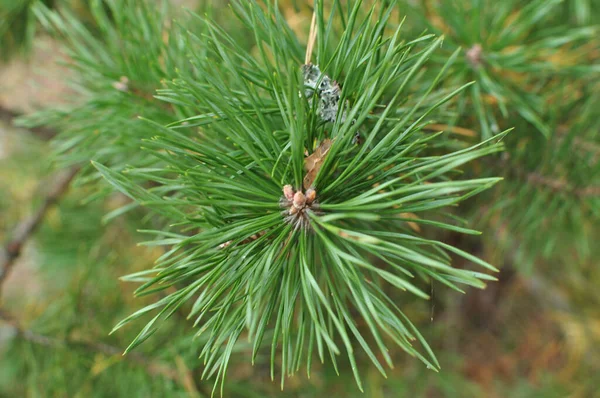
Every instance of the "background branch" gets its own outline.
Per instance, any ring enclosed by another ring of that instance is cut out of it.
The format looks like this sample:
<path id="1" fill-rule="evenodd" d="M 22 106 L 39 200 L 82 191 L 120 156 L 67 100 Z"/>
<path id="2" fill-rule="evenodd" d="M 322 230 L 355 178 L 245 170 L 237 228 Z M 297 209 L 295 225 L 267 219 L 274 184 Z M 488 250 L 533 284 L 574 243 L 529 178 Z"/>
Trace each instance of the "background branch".
<path id="1" fill-rule="evenodd" d="M 42 222 L 48 210 L 67 190 L 71 182 L 79 170 L 78 166 L 70 169 L 59 174 L 54 181 L 49 191 L 38 210 L 32 215 L 17 225 L 14 230 L 11 237 L 0 255 L 0 295 L 3 284 L 12 268 L 14 267 L 16 260 L 20 255 L 25 244 L 36 230 Z"/>
<path id="2" fill-rule="evenodd" d="M 63 339 L 45 335 L 34 332 L 24 327 L 12 314 L 0 309 L 0 319 L 12 328 L 18 337 L 32 343 L 47 347 L 56 348 L 64 347 L 73 348 L 78 348 L 97 353 L 101 353 L 108 356 L 121 356 L 123 360 L 135 365 L 143 367 L 149 374 L 162 376 L 174 381 L 181 383 L 179 373 L 165 364 L 135 352 L 122 356 L 124 350 L 107 344 L 68 337 Z"/>
<path id="3" fill-rule="evenodd" d="M 593 186 L 582 188 L 577 188 L 565 181 L 560 179 L 552 178 L 543 175 L 539 173 L 527 173 L 527 181 L 533 185 L 545 187 L 550 189 L 555 192 L 564 192 L 571 193 L 579 197 L 587 197 L 600 196 L 600 187 Z"/>
<path id="4" fill-rule="evenodd" d="M 23 114 L 13 110 L 5 107 L 0 104 L 0 121 L 8 124 L 14 127 L 14 121 L 19 117 L 23 116 Z M 32 128 L 27 128 L 26 130 L 30 131 L 39 138 L 47 141 L 51 139 L 57 135 L 57 132 L 55 130 L 45 127 L 34 127 Z"/>

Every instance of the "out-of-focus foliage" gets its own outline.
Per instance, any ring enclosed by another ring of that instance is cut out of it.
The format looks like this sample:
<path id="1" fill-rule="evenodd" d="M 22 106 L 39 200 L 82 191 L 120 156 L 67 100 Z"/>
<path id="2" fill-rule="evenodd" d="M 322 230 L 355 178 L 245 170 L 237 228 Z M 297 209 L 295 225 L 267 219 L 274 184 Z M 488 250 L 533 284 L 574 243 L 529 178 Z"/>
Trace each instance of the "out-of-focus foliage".
<path id="1" fill-rule="evenodd" d="M 549 115 L 555 115 L 555 120 L 547 119 L 552 127 L 551 137 L 545 138 L 534 134 L 523 125 L 520 134 L 515 134 L 507 140 L 507 153 L 484 166 L 490 170 L 501 170 L 506 181 L 477 203 L 486 211 L 471 209 L 475 217 L 480 217 L 488 227 L 488 232 L 494 236 L 493 245 L 496 249 L 498 262 L 509 258 L 523 270 L 531 271 L 537 260 L 557 264 L 571 264 L 574 272 L 578 273 L 577 264 L 584 264 L 591 259 L 598 258 L 599 252 L 592 237 L 600 235 L 600 120 L 597 115 L 600 104 L 598 94 L 585 91 L 579 99 L 571 99 L 569 93 L 572 87 L 563 87 L 563 95 L 557 95 L 557 101 Z M 565 273 L 572 271 L 565 269 Z"/>
<path id="2" fill-rule="evenodd" d="M 445 35 L 444 47 L 449 54 L 458 48 L 462 49 L 461 60 L 450 74 L 457 84 L 476 81 L 457 103 L 457 118 L 455 122 L 462 126 L 468 123 L 471 116 L 476 116 L 481 137 L 487 138 L 516 123 L 515 116 L 519 115 L 547 137 L 551 134 L 547 116 L 551 111 L 546 88 L 552 80 L 567 78 L 583 81 L 596 79 L 600 73 L 600 64 L 596 58 L 592 63 L 588 58 L 589 44 L 600 32 L 597 26 L 549 26 L 555 16 L 561 12 L 562 0 L 535 0 L 524 2 L 520 0 L 507 0 L 499 2 L 492 0 L 460 1 L 426 0 L 408 10 L 409 25 L 417 31 L 424 29 Z M 440 63 L 445 58 L 440 54 Z"/>
<path id="3" fill-rule="evenodd" d="M 593 23 L 597 24 L 600 20 L 600 4 L 594 0 L 571 0 L 563 2 L 563 9 L 569 17 L 569 21 L 580 25 L 584 25 Z M 561 13 L 560 18 L 564 17 L 565 14 Z M 560 21 L 564 22 L 564 18 Z"/>
<path id="4" fill-rule="evenodd" d="M 33 0 L 0 0 L 0 61 L 7 61 L 16 53 L 21 52 L 30 46 L 32 40 L 35 32 L 35 20 L 30 10 Z M 50 6 L 54 1 L 47 0 L 46 3 Z"/>
<path id="5" fill-rule="evenodd" d="M 33 9 L 44 27 L 64 41 L 68 49 L 66 54 L 72 60 L 71 69 L 78 71 L 73 77 L 77 101 L 69 101 L 62 109 L 52 109 L 28 119 L 26 125 L 31 126 L 40 120 L 59 131 L 57 152 L 62 164 L 68 165 L 95 160 L 112 165 L 145 164 L 144 157 L 136 154 L 142 139 L 151 137 L 153 131 L 138 120 L 140 116 L 151 118 L 160 123 L 168 123 L 177 112 L 177 107 L 155 101 L 153 94 L 176 69 L 187 67 L 186 49 L 170 34 L 178 27 L 167 23 L 169 16 L 165 1 L 154 4 L 133 1 L 119 2 L 91 1 L 90 6 L 97 34 L 82 24 L 73 15 L 63 18 L 60 14 L 39 5 Z"/>
<path id="6" fill-rule="evenodd" d="M 16 55 L 22 55 L 27 56 L 30 52 L 35 35 L 39 31 L 38 23 L 32 10 L 35 3 L 39 2 L 50 8 L 60 8 L 72 10 L 82 22 L 90 22 L 90 17 L 89 2 L 86 0 L 0 0 L 0 61 L 6 62 Z"/>

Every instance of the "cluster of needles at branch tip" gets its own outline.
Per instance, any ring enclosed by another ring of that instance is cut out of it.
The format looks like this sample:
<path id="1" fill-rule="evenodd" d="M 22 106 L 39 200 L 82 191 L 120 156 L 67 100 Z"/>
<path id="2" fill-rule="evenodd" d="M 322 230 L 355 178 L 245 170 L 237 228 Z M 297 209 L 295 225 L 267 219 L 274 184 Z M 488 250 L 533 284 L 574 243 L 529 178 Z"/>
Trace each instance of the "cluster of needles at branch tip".
<path id="1" fill-rule="evenodd" d="M 305 90 L 305 96 L 312 104 L 312 98 L 315 92 L 319 98 L 319 114 L 322 120 L 326 122 L 335 122 L 338 113 L 341 94 L 341 88 L 339 84 L 321 71 L 318 66 L 311 64 L 304 64 L 302 68 Z M 342 124 L 346 119 L 347 110 L 344 109 L 341 118 Z"/>
<path id="2" fill-rule="evenodd" d="M 297 229 L 303 229 L 307 230 L 311 228 L 310 219 L 310 213 L 319 214 L 319 205 L 316 199 L 316 190 L 312 188 L 307 189 L 304 193 L 300 190 L 295 191 L 292 185 L 285 185 L 283 188 L 283 195 L 280 201 L 280 206 L 284 209 L 282 213 L 286 222 L 290 223 Z"/>

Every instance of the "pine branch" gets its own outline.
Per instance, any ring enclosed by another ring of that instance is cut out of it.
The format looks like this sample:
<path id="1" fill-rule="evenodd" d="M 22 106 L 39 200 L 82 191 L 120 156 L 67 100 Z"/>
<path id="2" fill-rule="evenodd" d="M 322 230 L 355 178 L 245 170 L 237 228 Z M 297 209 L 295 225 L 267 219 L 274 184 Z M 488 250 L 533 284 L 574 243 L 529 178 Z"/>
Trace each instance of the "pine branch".
<path id="1" fill-rule="evenodd" d="M 600 196 L 600 187 L 593 186 L 582 188 L 577 188 L 568 183 L 568 182 L 561 179 L 545 176 L 537 172 L 527 173 L 526 178 L 527 182 L 533 185 L 550 189 L 555 192 L 560 192 L 569 193 L 581 198 Z"/>
<path id="2" fill-rule="evenodd" d="M 15 119 L 16 119 L 25 115 L 21 113 L 0 105 L 0 121 L 1 121 L 10 125 L 14 125 Z M 55 137 L 58 133 L 54 130 L 46 127 L 29 127 L 25 129 L 34 134 L 41 139 L 47 141 Z"/>
<path id="3" fill-rule="evenodd" d="M 594 163 L 594 164 L 600 161 L 600 145 L 590 140 L 577 136 L 573 136 L 571 142 L 572 148 L 583 153 L 588 153 L 592 155 L 590 161 Z M 566 127 L 562 126 L 556 130 L 557 136 L 557 141 L 560 146 L 564 140 L 568 139 L 571 132 L 566 128 Z"/>
<path id="4" fill-rule="evenodd" d="M 115 325 L 113 332 L 144 315 L 155 314 L 126 350 L 130 351 L 142 343 L 186 302 L 193 303 L 189 315 L 206 341 L 199 354 L 206 364 L 203 377 L 213 377 L 222 385 L 233 350 L 245 330 L 251 342 L 253 361 L 266 344 L 271 346 L 271 377 L 281 368 L 281 384 L 305 364 L 309 373 L 313 359 L 329 356 L 335 367 L 338 355 L 346 354 L 359 388 L 363 388 L 354 353 L 359 346 L 384 376 L 384 365 L 393 366 L 388 344 L 392 343 L 436 370 L 440 363 L 416 328 L 388 294 L 388 285 L 427 300 L 421 281 L 434 279 L 462 293 L 459 284 L 481 288 L 495 277 L 486 273 L 454 268 L 450 252 L 491 271 L 498 271 L 491 265 L 453 246 L 421 236 L 408 224 L 418 222 L 473 235 L 476 231 L 427 218 L 427 211 L 453 205 L 494 185 L 499 179 L 454 179 L 461 167 L 472 160 L 501 151 L 504 133 L 469 148 L 432 154 L 426 150 L 440 135 L 421 131 L 440 107 L 467 88 L 469 83 L 446 91 L 436 89 L 459 53 L 455 52 L 431 81 L 421 83 L 419 73 L 442 44 L 442 38 L 424 36 L 408 42 L 400 41 L 401 26 L 385 39 L 394 5 L 392 1 L 378 16 L 353 3 L 344 32 L 323 30 L 329 22 L 318 2 L 309 46 L 314 41 L 313 65 L 304 64 L 311 57 L 274 6 L 265 10 L 254 2 L 234 1 L 231 8 L 252 34 L 258 53 L 249 52 L 209 18 L 197 17 L 204 31 L 201 37 L 183 33 L 180 42 L 204 44 L 186 46 L 196 68 L 178 73 L 156 97 L 180 107 L 186 118 L 166 126 L 158 120 L 147 124 L 153 138 L 144 140 L 142 152 L 135 136 L 121 134 L 120 143 L 146 163 L 132 166 L 131 158 L 91 162 L 114 188 L 167 219 L 170 229 L 144 231 L 159 237 L 145 244 L 169 248 L 153 268 L 122 278 L 142 285 L 135 294 L 169 293 Z M 364 320 L 365 329 L 357 329 L 356 313 Z M 425 213 L 419 219 L 401 217 L 407 213 Z M 110 134 L 123 132 L 121 125 Z"/>
<path id="5" fill-rule="evenodd" d="M 15 228 L 11 238 L 4 247 L 3 253 L 0 259 L 0 293 L 4 282 L 12 269 L 15 265 L 17 259 L 20 255 L 24 246 L 43 221 L 46 214 L 49 208 L 58 201 L 61 196 L 66 192 L 71 182 L 79 170 L 79 167 L 73 167 L 57 176 L 39 208 L 33 215 L 19 223 Z"/>
<path id="6" fill-rule="evenodd" d="M 594 186 L 593 187 L 589 187 L 581 189 L 577 191 L 577 194 L 582 197 L 600 197 L 600 187 Z"/>
<path id="7" fill-rule="evenodd" d="M 120 356 L 122 360 L 145 369 L 147 373 L 153 376 L 161 376 L 182 384 L 187 383 L 181 376 L 178 371 L 161 362 L 138 353 L 131 353 L 122 357 L 123 349 L 103 343 L 95 342 L 71 337 L 59 338 L 38 333 L 26 328 L 11 314 L 0 308 L 0 319 L 10 326 L 13 329 L 17 336 L 29 342 L 39 345 L 52 348 L 58 348 L 65 347 L 75 349 L 79 348 L 94 353 L 100 353 L 109 356 Z"/>

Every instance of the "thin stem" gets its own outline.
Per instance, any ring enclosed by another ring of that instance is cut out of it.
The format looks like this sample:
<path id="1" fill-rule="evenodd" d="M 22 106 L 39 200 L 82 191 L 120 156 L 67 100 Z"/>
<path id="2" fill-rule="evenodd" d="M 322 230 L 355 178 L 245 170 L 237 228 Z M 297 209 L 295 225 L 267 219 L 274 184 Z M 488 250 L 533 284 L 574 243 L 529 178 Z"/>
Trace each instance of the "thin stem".
<path id="1" fill-rule="evenodd" d="M 13 232 L 12 237 L 5 246 L 3 251 L 0 256 L 0 294 L 1 296 L 2 286 L 8 275 L 15 265 L 16 261 L 20 255 L 25 244 L 37 229 L 42 222 L 49 208 L 58 201 L 58 200 L 67 190 L 71 182 L 79 170 L 79 167 L 74 167 L 58 175 L 56 179 L 40 207 L 34 214 L 17 225 Z"/>
<path id="2" fill-rule="evenodd" d="M 305 58 L 305 63 L 306 65 L 310 64 L 315 42 L 316 42 L 317 33 L 318 31 L 316 27 L 316 8 L 313 12 L 310 29 Z"/>
<path id="3" fill-rule="evenodd" d="M 108 356 L 121 356 L 124 350 L 104 343 L 94 342 L 78 339 L 68 337 L 63 339 L 45 335 L 34 332 L 26 328 L 13 316 L 0 308 L 0 319 L 7 324 L 13 329 L 17 336 L 29 342 L 46 347 L 57 348 L 63 347 L 74 348 L 78 348 L 97 353 L 101 353 Z M 179 373 L 175 370 L 162 363 L 158 362 L 139 353 L 129 353 L 128 355 L 122 356 L 122 360 L 142 367 L 151 375 L 157 375 L 162 376 L 174 381 L 181 383 Z"/>
<path id="4" fill-rule="evenodd" d="M 600 196 L 600 187 L 592 186 L 584 188 L 576 188 L 564 180 L 552 178 L 536 173 L 529 173 L 527 176 L 527 181 L 533 185 L 546 187 L 555 192 L 564 192 L 571 193 L 579 197 L 591 197 Z"/>
<path id="5" fill-rule="evenodd" d="M 14 120 L 24 115 L 13 110 L 0 105 L 0 121 L 1 121 L 10 125 L 14 125 Z M 55 130 L 45 127 L 35 127 L 33 128 L 27 128 L 28 131 L 30 131 L 38 137 L 44 140 L 50 140 L 58 134 Z"/>

